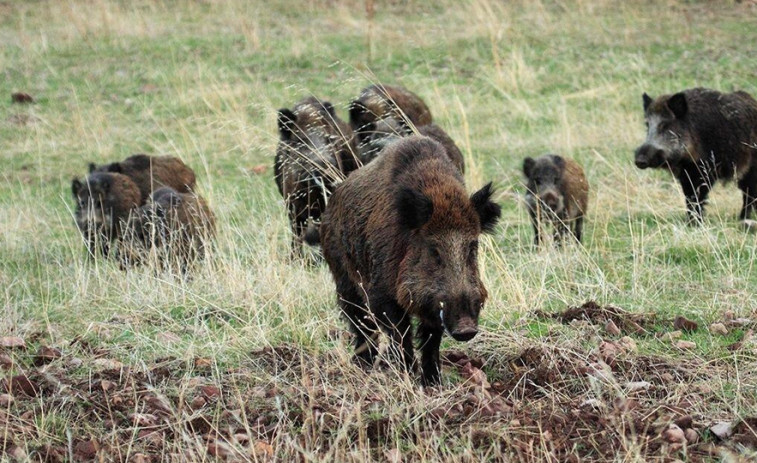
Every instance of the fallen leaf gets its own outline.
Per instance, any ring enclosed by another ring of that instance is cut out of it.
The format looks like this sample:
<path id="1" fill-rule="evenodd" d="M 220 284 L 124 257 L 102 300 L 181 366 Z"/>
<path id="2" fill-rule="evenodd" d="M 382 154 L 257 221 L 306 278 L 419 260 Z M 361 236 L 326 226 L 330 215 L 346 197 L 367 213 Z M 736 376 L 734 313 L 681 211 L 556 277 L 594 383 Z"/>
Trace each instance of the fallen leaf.
<path id="1" fill-rule="evenodd" d="M 23 338 L 13 336 L 9 336 L 0 338 L 0 346 L 7 348 L 17 348 L 24 349 L 27 347 Z"/>
<path id="2" fill-rule="evenodd" d="M 62 353 L 59 349 L 51 347 L 45 346 L 41 346 L 36 355 L 34 359 L 34 365 L 39 366 L 49 363 L 62 357 Z"/>
<path id="3" fill-rule="evenodd" d="M 688 319 L 682 316 L 677 316 L 674 321 L 673 325 L 676 330 L 680 330 L 690 332 L 694 331 L 698 329 L 698 323 L 694 321 Z"/>
<path id="4" fill-rule="evenodd" d="M 40 390 L 39 386 L 25 375 L 21 374 L 0 381 L 0 389 L 12 394 L 24 394 L 31 397 L 35 397 L 39 394 Z"/>
<path id="5" fill-rule="evenodd" d="M 207 398 L 209 399 L 216 398 L 221 396 L 221 389 L 215 386 L 201 386 L 200 389 L 201 393 Z"/>

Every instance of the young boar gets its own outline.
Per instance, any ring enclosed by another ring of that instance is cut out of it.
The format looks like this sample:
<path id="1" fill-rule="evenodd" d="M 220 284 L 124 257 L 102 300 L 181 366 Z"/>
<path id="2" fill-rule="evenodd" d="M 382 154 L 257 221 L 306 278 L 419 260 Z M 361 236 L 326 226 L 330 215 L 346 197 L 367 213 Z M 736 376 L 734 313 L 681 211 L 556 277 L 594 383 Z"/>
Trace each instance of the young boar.
<path id="1" fill-rule="evenodd" d="M 121 238 L 131 213 L 137 209 L 142 201 L 140 191 L 130 178 L 121 174 L 105 172 L 93 172 L 83 182 L 78 179 L 73 179 L 71 187 L 73 196 L 76 201 L 75 217 L 77 225 L 87 243 L 90 254 L 94 257 L 98 243 L 103 256 L 108 256 L 112 242 Z"/>
<path id="2" fill-rule="evenodd" d="M 457 341 L 468 341 L 476 335 L 479 314 L 487 298 L 487 292 L 479 277 L 477 258 L 479 234 L 492 231 L 500 216 L 500 206 L 491 201 L 491 183 L 469 197 L 466 192 L 460 170 L 449 160 L 442 145 L 428 137 L 410 136 L 391 144 L 375 161 L 352 174 L 336 188 L 325 214 L 321 228 L 323 254 L 334 278 L 340 307 L 354 333 L 356 358 L 365 365 L 371 365 L 377 352 L 377 330 L 382 327 L 392 339 L 391 349 L 409 371 L 414 365 L 411 317 L 417 317 L 423 385 L 431 385 L 440 382 L 439 347 L 445 329 Z"/>
<path id="3" fill-rule="evenodd" d="M 166 269 L 178 264 L 182 272 L 186 274 L 196 262 L 205 258 L 207 248 L 215 235 L 215 218 L 204 199 L 193 193 L 181 193 L 169 187 L 163 187 L 155 190 L 145 205 L 140 208 L 131 223 L 134 238 L 140 242 L 146 250 L 154 250 L 159 264 Z"/>
<path id="4" fill-rule="evenodd" d="M 415 94 L 402 87 L 377 84 L 368 87 L 362 90 L 359 98 L 352 102 L 349 109 L 350 123 L 358 138 L 358 144 L 364 143 L 365 134 L 369 131 L 368 124 L 387 118 L 391 118 L 416 126 L 428 125 L 433 122 L 431 113 L 425 102 Z"/>
<path id="5" fill-rule="evenodd" d="M 560 245 L 566 231 L 571 230 L 576 240 L 581 243 L 584 216 L 587 210 L 589 188 L 582 168 L 573 160 L 552 154 L 548 154 L 535 159 L 528 157 L 523 161 L 523 172 L 527 180 L 526 204 L 531 218 L 535 235 L 534 242 L 537 247 L 542 242 L 540 221 L 544 220 L 551 221 L 555 229 L 555 242 Z"/>
<path id="6" fill-rule="evenodd" d="M 671 95 L 658 96 L 655 100 L 643 93 L 643 104 L 647 129 L 647 139 L 635 152 L 635 164 L 639 169 L 658 168 L 670 170 L 680 183 L 685 197 L 689 222 L 693 224 L 701 223 L 703 216 L 703 208 L 713 184 L 718 180 L 727 181 L 736 178 L 743 193 L 743 205 L 739 216 L 742 220 L 747 219 L 755 209 L 757 197 L 757 102 L 746 92 L 723 93 L 703 88 L 694 88 Z"/>
<path id="7" fill-rule="evenodd" d="M 365 125 L 362 133 L 363 141 L 359 146 L 361 162 L 367 164 L 376 158 L 386 146 L 404 137 L 416 134 L 429 137 L 442 144 L 448 157 L 459 170 L 464 174 L 464 161 L 462 153 L 453 140 L 442 128 L 433 123 L 415 127 L 415 129 L 404 121 L 393 117 L 385 117 L 385 118 L 370 122 Z"/>
<path id="8" fill-rule="evenodd" d="M 97 166 L 91 163 L 89 166 L 90 172 L 103 172 L 120 173 L 132 179 L 139 189 L 145 202 L 156 189 L 166 186 L 170 187 L 181 193 L 190 193 L 195 187 L 196 180 L 194 171 L 178 158 L 166 155 L 162 156 L 150 156 L 143 154 L 134 154 L 123 161 Z"/>
<path id="9" fill-rule="evenodd" d="M 274 174 L 277 186 L 286 203 L 293 234 L 292 245 L 292 257 L 301 256 L 303 239 L 310 244 L 318 244 L 318 223 L 325 208 L 327 199 L 333 190 L 333 186 L 358 167 L 357 150 L 352 129 L 336 115 L 333 107 L 330 103 L 311 97 L 298 103 L 292 110 L 280 109 L 278 115 L 278 126 L 280 137 L 275 159 Z"/>

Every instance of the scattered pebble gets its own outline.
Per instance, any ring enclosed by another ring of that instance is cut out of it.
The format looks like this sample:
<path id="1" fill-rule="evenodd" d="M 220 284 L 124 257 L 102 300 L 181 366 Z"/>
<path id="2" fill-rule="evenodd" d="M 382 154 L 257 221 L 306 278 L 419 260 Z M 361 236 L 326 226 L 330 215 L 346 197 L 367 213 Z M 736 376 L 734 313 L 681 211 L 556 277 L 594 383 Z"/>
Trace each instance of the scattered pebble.
<path id="1" fill-rule="evenodd" d="M 695 443 L 699 440 L 699 436 L 697 432 L 693 429 L 689 428 L 685 430 L 685 434 L 686 440 L 689 444 L 693 444 Z"/>
<path id="2" fill-rule="evenodd" d="M 686 442 L 685 432 L 676 424 L 670 424 L 666 430 L 662 434 L 662 438 L 667 442 L 673 444 Z"/>
<path id="3" fill-rule="evenodd" d="M 634 353 L 638 353 L 638 348 L 637 344 L 634 339 L 628 336 L 623 336 L 625 337 L 620 338 L 619 343 L 626 351 Z"/>
<path id="4" fill-rule="evenodd" d="M 698 330 L 698 323 L 694 321 L 688 319 L 682 316 L 677 316 L 674 321 L 673 325 L 676 330 L 680 330 L 690 332 Z"/>
<path id="5" fill-rule="evenodd" d="M 25 349 L 26 345 L 24 339 L 19 337 L 10 336 L 0 338 L 0 346 L 7 348 L 16 348 Z"/>
<path id="6" fill-rule="evenodd" d="M 617 326 L 612 320 L 608 320 L 605 325 L 604 328 L 607 333 L 611 335 L 616 336 L 621 334 L 621 331 Z"/>
<path id="7" fill-rule="evenodd" d="M 727 438 L 732 435 L 733 431 L 733 424 L 730 422 L 719 422 L 709 428 L 710 431 L 719 439 L 723 440 Z"/>
<path id="8" fill-rule="evenodd" d="M 683 333 L 679 330 L 669 332 L 662 335 L 662 339 L 665 341 L 669 342 L 673 342 L 678 339 L 682 337 Z"/>
<path id="9" fill-rule="evenodd" d="M 631 392 L 648 389 L 653 385 L 649 382 L 645 381 L 637 381 L 635 382 L 630 382 L 626 384 L 626 389 L 630 392 Z"/>
<path id="10" fill-rule="evenodd" d="M 722 323 L 714 323 L 710 325 L 709 330 L 711 334 L 716 335 L 714 334 L 721 335 L 726 335 L 728 334 L 728 330 L 724 324 Z"/>
<path id="11" fill-rule="evenodd" d="M 680 340 L 675 343 L 675 347 L 679 349 L 685 350 L 689 350 L 697 348 L 696 347 L 696 343 L 691 341 Z"/>

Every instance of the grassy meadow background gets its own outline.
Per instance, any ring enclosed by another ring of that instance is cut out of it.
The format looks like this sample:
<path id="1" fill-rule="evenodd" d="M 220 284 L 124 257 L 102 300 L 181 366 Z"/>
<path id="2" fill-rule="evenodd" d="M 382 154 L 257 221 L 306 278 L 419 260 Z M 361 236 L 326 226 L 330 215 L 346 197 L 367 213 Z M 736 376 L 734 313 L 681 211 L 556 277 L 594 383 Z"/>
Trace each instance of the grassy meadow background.
<path id="1" fill-rule="evenodd" d="M 754 445 L 716 441 L 708 426 L 757 416 L 757 359 L 748 338 L 740 351 L 725 347 L 745 337 L 757 316 L 757 236 L 743 233 L 736 220 L 742 197 L 734 184 L 715 187 L 703 228 L 686 227 L 681 190 L 668 173 L 635 169 L 632 151 L 645 137 L 640 94 L 657 95 L 696 86 L 757 94 L 757 7 L 754 2 L 464 1 L 137 1 L 0 1 L 0 336 L 23 338 L 26 349 L 3 348 L 2 378 L 28 375 L 43 392 L 4 395 L 0 405 L 0 459 L 152 461 L 213 460 L 266 461 L 531 461 L 652 460 L 733 461 L 755 455 Z M 482 240 L 482 272 L 490 297 L 481 317 L 482 333 L 465 346 L 446 339 L 442 347 L 480 359 L 491 386 L 513 410 L 498 416 L 465 409 L 471 390 L 492 393 L 451 366 L 444 367 L 444 387 L 424 393 L 417 381 L 387 369 L 364 374 L 350 364 L 351 351 L 327 269 L 288 262 L 290 228 L 273 177 L 277 110 L 311 94 L 332 102 L 345 120 L 349 101 L 373 82 L 404 85 L 426 100 L 437 122 L 456 140 L 466 157 L 466 182 L 472 191 L 492 179 L 504 213 L 494 235 Z M 111 162 L 138 153 L 178 155 L 197 172 L 199 189 L 218 216 L 219 236 L 213 259 L 189 282 L 145 268 L 122 273 L 112 261 L 89 261 L 72 217 L 71 178 L 85 176 L 88 162 Z M 551 152 L 574 158 L 584 166 L 592 190 L 583 246 L 533 250 L 531 225 L 522 204 L 522 158 Z M 657 314 L 648 334 L 631 334 L 639 350 L 622 354 L 628 361 L 611 382 L 568 371 L 534 387 L 526 376 L 506 392 L 497 389 L 530 365 L 511 366 L 525 348 L 539 349 L 547 365 L 563 365 L 566 358 L 595 362 L 603 340 L 618 339 L 596 323 L 562 324 L 536 312 L 556 313 L 591 300 L 636 314 Z M 561 428 L 537 411 L 550 404 L 558 411 L 581 410 L 589 400 L 611 401 L 632 396 L 650 416 L 662 409 L 693 417 L 699 441 L 678 447 L 656 437 L 667 425 L 664 415 L 643 431 L 609 418 L 602 432 L 592 420 L 584 439 L 561 439 Z M 682 336 L 697 346 L 684 351 L 662 336 L 678 315 L 699 322 L 699 329 Z M 43 367 L 33 365 L 42 346 L 58 348 L 63 357 Z M 31 105 L 11 105 L 11 92 L 27 92 L 37 100 Z M 728 324 L 728 335 L 712 335 L 706 327 L 717 321 Z M 120 393 L 132 414 L 109 404 Z M 626 381 L 648 381 L 652 386 L 633 392 Z M 669 377 L 641 365 L 667 365 Z M 144 413 L 156 416 L 149 425 L 132 415 Z M 158 413 L 145 394 L 164 403 Z M 729 318 L 744 319 L 741 327 L 726 323 Z"/>

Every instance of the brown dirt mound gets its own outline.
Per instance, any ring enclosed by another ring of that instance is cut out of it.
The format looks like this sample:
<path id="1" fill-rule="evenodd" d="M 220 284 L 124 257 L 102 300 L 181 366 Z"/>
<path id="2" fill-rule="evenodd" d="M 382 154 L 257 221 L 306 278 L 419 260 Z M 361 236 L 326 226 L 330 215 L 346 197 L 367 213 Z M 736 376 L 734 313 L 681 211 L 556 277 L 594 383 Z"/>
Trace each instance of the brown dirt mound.
<path id="1" fill-rule="evenodd" d="M 564 324 L 568 324 L 574 320 L 587 320 L 596 324 L 604 324 L 611 320 L 623 333 L 643 334 L 647 334 L 651 332 L 656 321 L 656 317 L 654 313 L 637 314 L 631 313 L 619 308 L 611 306 L 601 306 L 594 301 L 589 301 L 578 307 L 571 307 L 561 313 L 551 314 L 541 311 L 536 312 L 537 316 L 544 318 L 552 318 L 558 320 Z"/>

